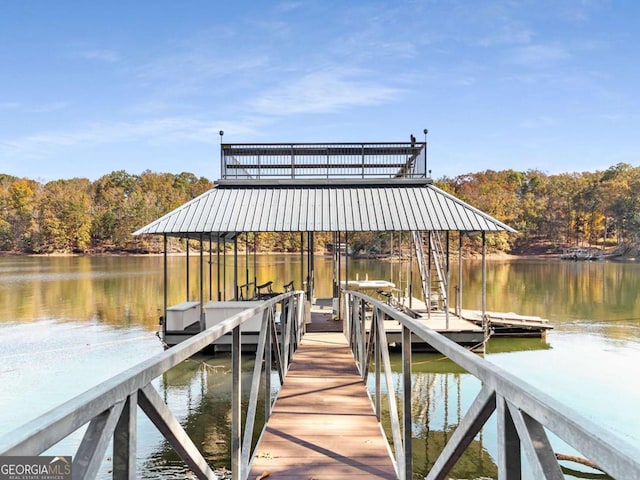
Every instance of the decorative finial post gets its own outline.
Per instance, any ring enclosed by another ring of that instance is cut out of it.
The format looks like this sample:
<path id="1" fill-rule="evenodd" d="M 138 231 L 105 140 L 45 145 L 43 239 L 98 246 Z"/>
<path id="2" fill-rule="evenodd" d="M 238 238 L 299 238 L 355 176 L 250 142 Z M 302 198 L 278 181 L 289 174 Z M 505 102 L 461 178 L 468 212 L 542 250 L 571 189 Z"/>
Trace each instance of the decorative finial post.
<path id="1" fill-rule="evenodd" d="M 431 177 L 430 173 L 431 173 L 427 168 L 427 139 L 428 129 L 426 128 L 425 127 L 423 131 L 424 135 L 424 149 L 425 149 L 424 153 L 424 157 L 425 175 L 427 175 L 427 179 Z M 427 174 L 428 171 L 428 176 Z"/>
<path id="2" fill-rule="evenodd" d="M 221 178 L 226 178 L 226 169 L 224 163 L 224 158 L 222 146 L 222 142 L 224 133 L 223 129 L 219 131 L 220 139 L 220 160 L 221 174 Z"/>

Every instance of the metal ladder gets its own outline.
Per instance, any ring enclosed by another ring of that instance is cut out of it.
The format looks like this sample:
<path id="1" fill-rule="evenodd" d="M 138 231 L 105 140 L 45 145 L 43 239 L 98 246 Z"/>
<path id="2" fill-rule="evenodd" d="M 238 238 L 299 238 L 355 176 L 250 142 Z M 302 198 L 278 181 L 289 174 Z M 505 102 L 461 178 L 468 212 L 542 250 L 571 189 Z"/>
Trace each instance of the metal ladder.
<path id="1" fill-rule="evenodd" d="M 428 232 L 428 234 L 431 256 L 433 260 L 429 266 L 424 250 L 425 240 L 421 232 L 412 232 L 412 236 L 417 260 L 421 277 L 421 283 L 426 305 L 429 310 L 440 307 L 442 305 L 446 305 L 447 295 L 447 280 L 444 274 L 443 263 L 446 261 L 439 232 Z M 432 292 L 436 292 L 438 296 L 434 303 L 432 296 Z"/>

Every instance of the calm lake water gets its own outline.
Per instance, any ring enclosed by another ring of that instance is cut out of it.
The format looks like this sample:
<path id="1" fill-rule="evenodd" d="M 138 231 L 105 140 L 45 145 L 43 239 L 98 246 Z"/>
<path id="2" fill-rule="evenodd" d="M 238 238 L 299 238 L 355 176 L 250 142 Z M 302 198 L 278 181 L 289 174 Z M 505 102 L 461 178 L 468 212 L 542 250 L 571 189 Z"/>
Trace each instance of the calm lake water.
<path id="1" fill-rule="evenodd" d="M 0 257 L 0 420 L 0 435 L 10 432 L 27 421 L 138 362 L 163 350 L 157 335 L 162 300 L 162 257 Z M 640 416 L 636 411 L 640 396 L 637 368 L 640 363 L 640 263 L 581 263 L 552 260 L 503 260 L 487 262 L 487 309 L 546 317 L 556 326 L 546 339 L 492 339 L 485 358 L 521 377 L 640 448 Z M 182 364 L 155 381 L 156 386 L 214 467 L 228 466 L 230 363 L 226 356 L 201 356 Z M 424 475 L 479 389 L 479 382 L 439 355 L 414 354 L 414 443 L 416 479 Z M 139 476 L 143 478 L 177 478 L 186 471 L 163 439 L 141 413 L 139 424 Z M 492 423 L 486 427 L 453 472 L 455 478 L 495 477 L 495 429 Z M 257 281 L 277 280 L 301 282 L 297 256 L 258 256 Z M 377 261 L 355 260 L 349 264 L 349 276 L 389 279 L 404 286 L 410 271 L 407 265 Z M 480 309 L 480 261 L 465 263 L 463 270 L 463 308 Z M 169 304 L 185 301 L 185 258 L 170 258 Z M 316 261 L 317 297 L 330 296 L 331 260 L 320 257 Z M 50 450 L 63 456 L 75 450 L 81 431 Z M 191 258 L 191 300 L 198 300 L 197 258 Z M 227 265 L 227 296 L 231 297 L 232 265 L 230 256 Z M 250 382 L 250 359 L 246 357 L 245 380 Z M 554 441 L 557 451 L 572 453 L 566 446 Z M 244 283 L 245 267 L 241 261 L 239 282 Z M 108 459 L 100 475 L 107 477 Z M 206 301 L 209 297 L 209 284 L 204 286 Z M 459 283 L 453 274 L 452 284 Z"/>

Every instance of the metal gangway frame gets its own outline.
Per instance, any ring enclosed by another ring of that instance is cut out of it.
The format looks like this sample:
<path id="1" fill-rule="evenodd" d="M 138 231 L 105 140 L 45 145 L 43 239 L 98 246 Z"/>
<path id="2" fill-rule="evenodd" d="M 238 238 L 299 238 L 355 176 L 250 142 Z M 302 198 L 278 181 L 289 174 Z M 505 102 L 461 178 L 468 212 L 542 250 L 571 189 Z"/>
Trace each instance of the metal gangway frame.
<path id="1" fill-rule="evenodd" d="M 522 450 L 525 454 L 535 479 L 563 479 L 564 477 L 546 431 L 550 431 L 613 478 L 624 480 L 640 478 L 640 450 L 524 381 L 462 347 L 405 314 L 384 303 L 355 291 L 345 290 L 344 330 L 365 383 L 371 368 L 376 380 L 372 398 L 378 419 L 381 419 L 382 397 L 382 375 L 384 378 L 391 426 L 393 457 L 400 480 L 412 480 L 411 337 L 415 336 L 427 343 L 478 379 L 482 387 L 428 474 L 426 480 L 444 480 L 468 446 L 493 414 L 497 414 L 498 478 L 502 480 L 518 480 L 522 478 Z M 384 324 L 385 319 L 395 320 L 402 325 L 402 364 L 400 401 L 397 403 Z"/>
<path id="2" fill-rule="evenodd" d="M 152 384 L 153 380 L 228 333 L 232 334 L 231 458 L 233 480 L 245 479 L 249 473 L 253 455 L 252 448 L 254 426 L 261 382 L 265 388 L 265 425 L 272 409 L 271 386 L 272 364 L 276 367 L 281 385 L 288 370 L 291 358 L 301 339 L 304 328 L 305 294 L 301 290 L 285 293 L 235 315 L 175 346 L 119 374 L 57 407 L 0 438 L 0 456 L 18 456 L 39 455 L 85 425 L 88 426 L 73 458 L 72 476 L 75 480 L 95 478 L 104 459 L 111 440 L 113 440 L 113 479 L 136 479 L 137 406 L 143 411 L 189 468 L 198 478 L 211 479 L 217 478 L 198 449 Z M 241 424 L 241 325 L 260 313 L 262 320 L 244 428 Z M 279 330 L 276 325 L 276 311 L 279 304 Z"/>

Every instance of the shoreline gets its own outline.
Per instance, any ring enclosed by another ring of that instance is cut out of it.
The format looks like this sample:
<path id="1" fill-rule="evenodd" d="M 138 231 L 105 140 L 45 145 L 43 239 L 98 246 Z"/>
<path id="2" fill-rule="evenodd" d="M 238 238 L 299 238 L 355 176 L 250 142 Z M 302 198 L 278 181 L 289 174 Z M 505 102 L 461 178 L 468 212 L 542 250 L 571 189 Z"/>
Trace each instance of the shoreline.
<path id="1" fill-rule="evenodd" d="M 0 251 L 0 257 L 81 257 L 162 257 L 164 253 L 115 252 L 98 252 L 76 253 L 63 252 L 43 253 L 32 253 Z M 538 252 L 524 253 L 491 252 L 486 254 L 486 259 L 491 261 L 500 260 L 532 260 L 559 259 L 563 256 L 560 252 L 548 253 L 542 253 Z M 618 255 L 605 255 L 604 260 L 623 262 L 640 262 L 640 255 L 635 249 Z M 351 258 L 362 260 L 379 260 L 385 262 L 405 261 L 408 256 L 388 255 L 352 255 Z M 267 251 L 255 253 L 259 256 L 269 255 L 300 256 L 300 252 L 288 252 Z M 463 260 L 480 260 L 483 256 L 479 253 L 467 253 L 463 256 Z M 169 252 L 167 257 L 186 257 L 186 252 Z M 325 251 L 316 251 L 315 255 L 329 256 L 333 253 Z M 243 256 L 247 253 L 243 250 L 237 252 Z M 199 252 L 193 252 L 189 254 L 196 256 Z M 458 257 L 457 251 L 451 257 Z M 253 255 L 253 251 L 248 254 Z"/>
<path id="2" fill-rule="evenodd" d="M 92 253 L 66 253 L 62 252 L 46 253 L 35 253 L 7 252 L 1 251 L 0 257 L 59 257 L 63 258 L 80 257 L 157 257 L 164 255 L 161 253 L 110 252 Z M 507 260 L 560 259 L 563 254 L 557 253 L 549 253 L 513 254 L 501 252 L 486 253 L 486 259 L 490 261 L 503 260 Z M 394 261 L 403 260 L 406 258 L 389 255 L 387 256 L 372 257 L 364 256 L 355 256 L 352 258 L 386 261 Z M 604 260 L 608 260 L 622 262 L 640 262 L 640 257 L 621 255 L 619 256 L 605 258 Z M 288 252 L 266 251 L 257 253 L 258 256 L 267 255 L 300 256 L 300 252 Z M 463 260 L 481 260 L 481 254 L 465 255 Z M 173 252 L 166 255 L 170 257 L 186 257 L 186 252 Z M 316 255 L 331 256 L 331 252 L 322 251 L 316 252 Z M 245 255 L 244 251 L 238 253 Z M 452 255 L 457 259 L 457 255 Z"/>

